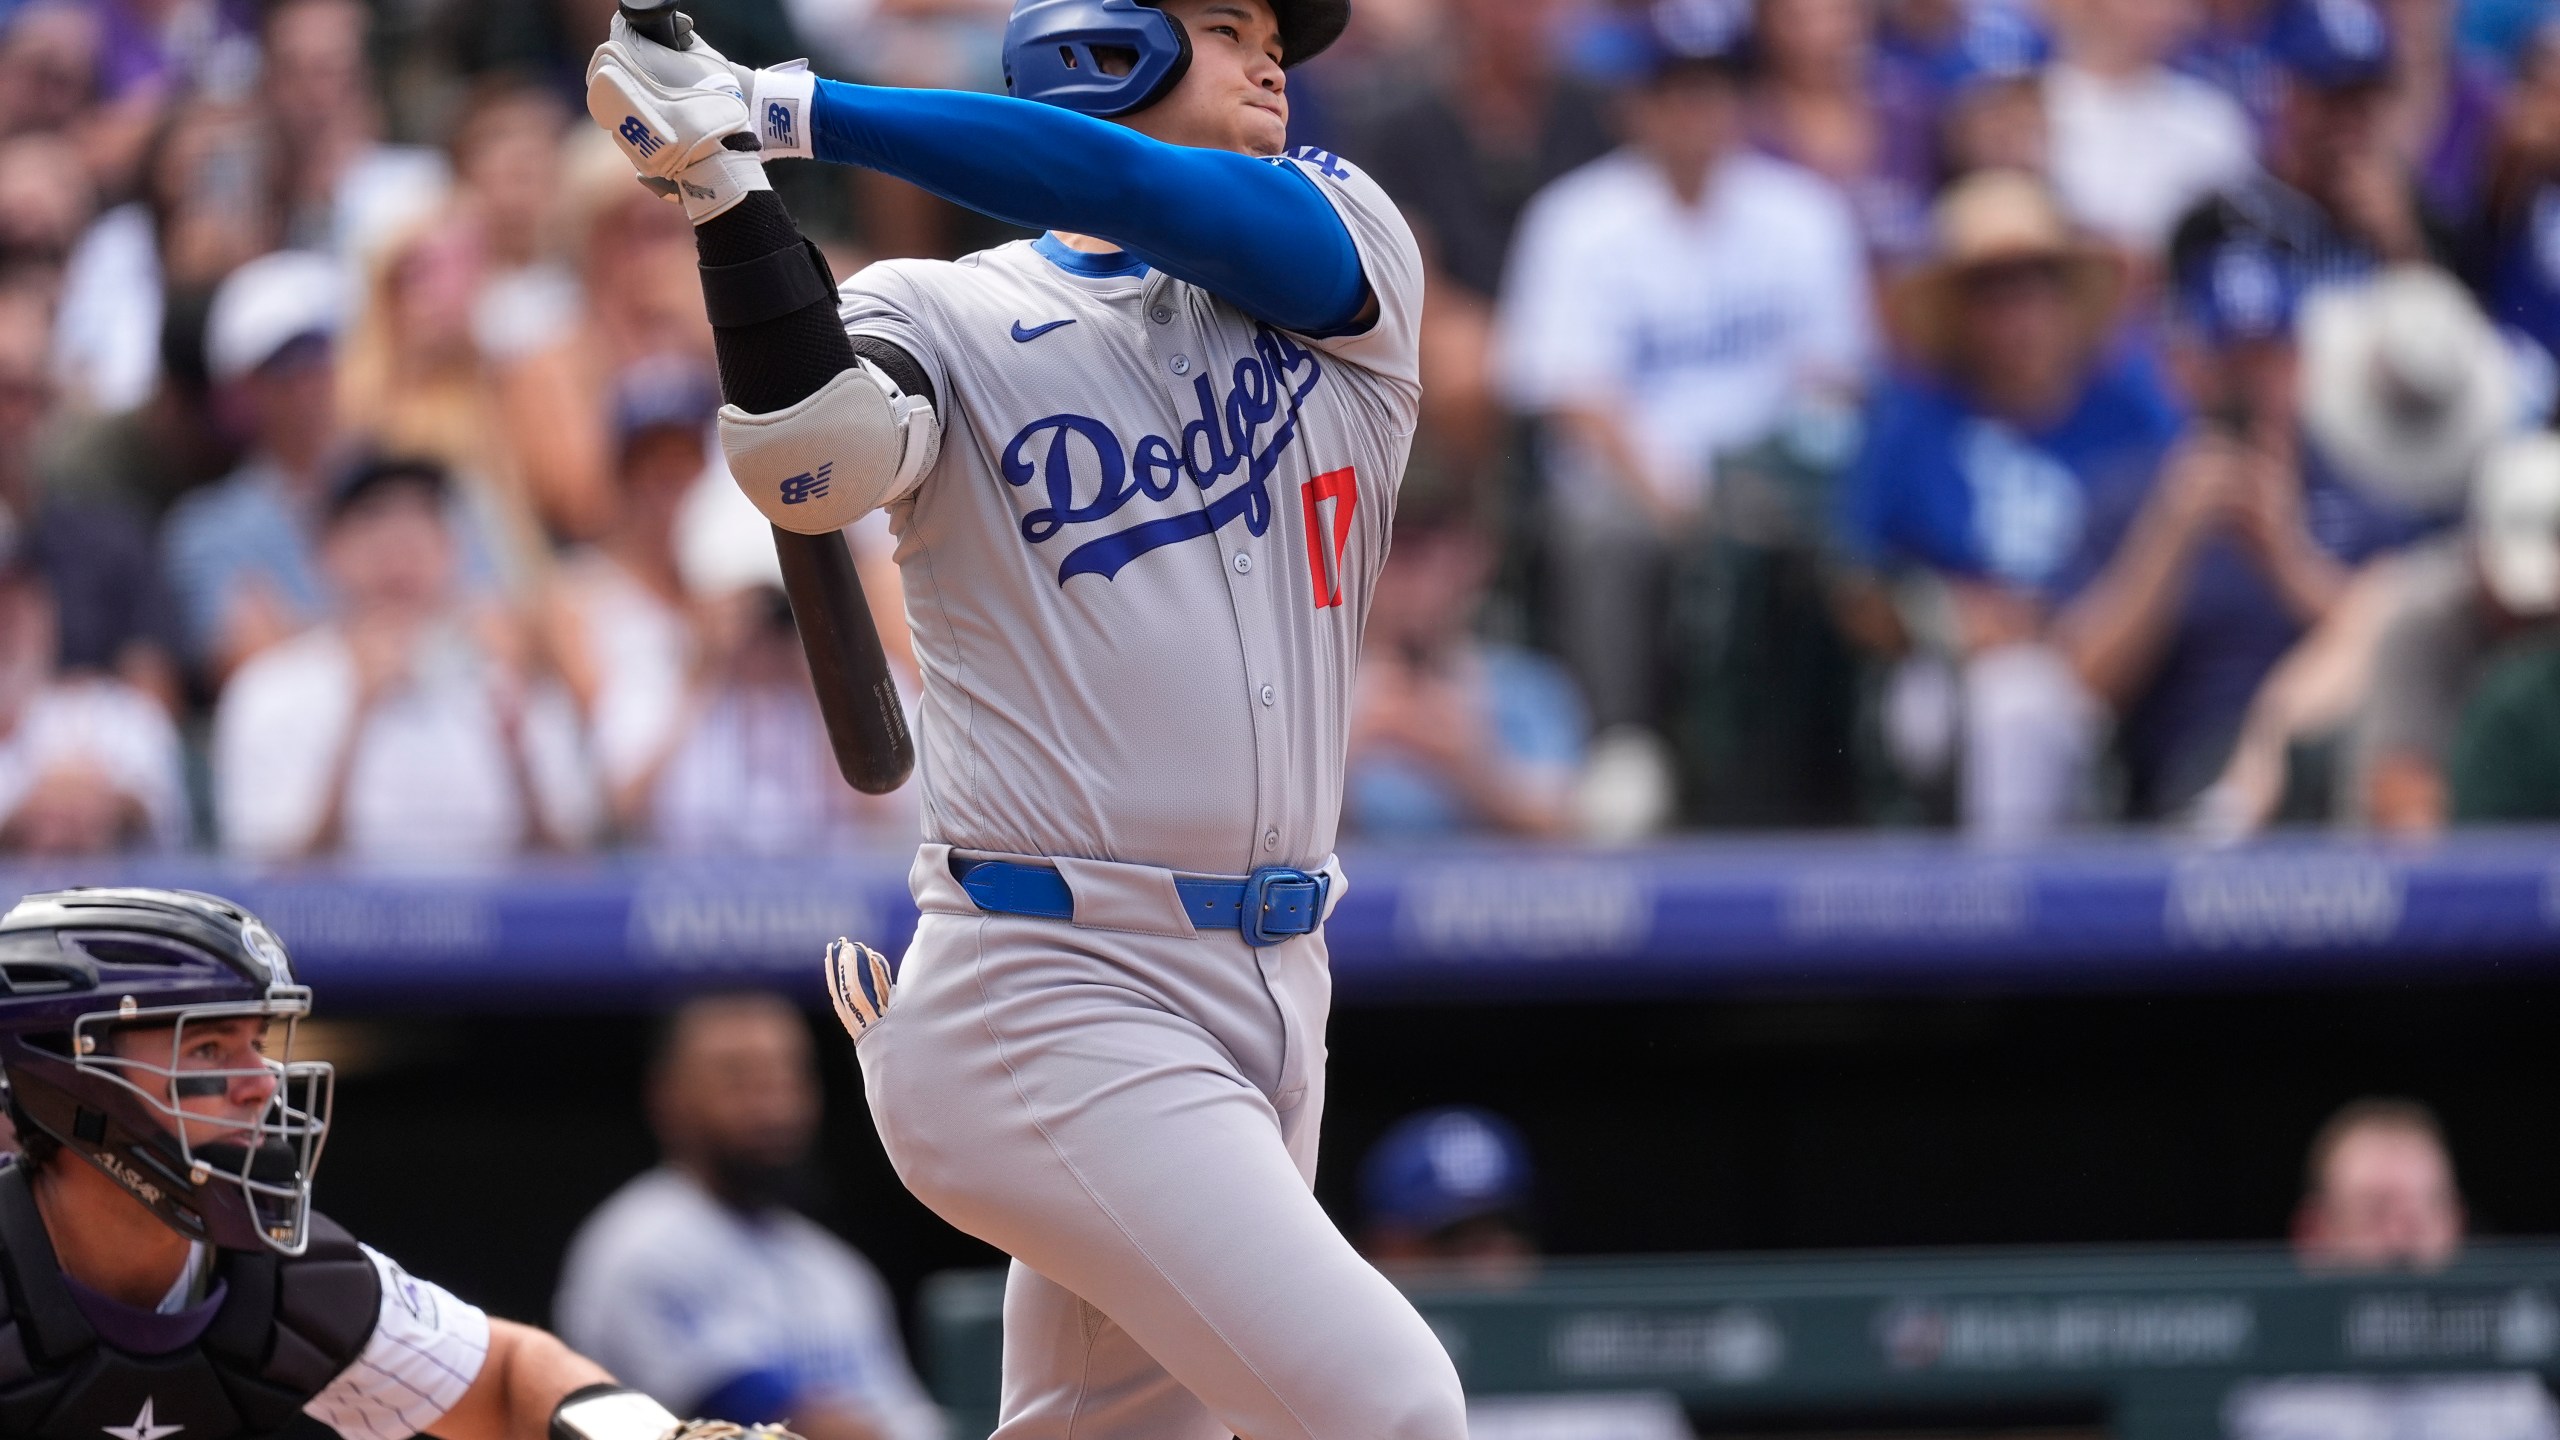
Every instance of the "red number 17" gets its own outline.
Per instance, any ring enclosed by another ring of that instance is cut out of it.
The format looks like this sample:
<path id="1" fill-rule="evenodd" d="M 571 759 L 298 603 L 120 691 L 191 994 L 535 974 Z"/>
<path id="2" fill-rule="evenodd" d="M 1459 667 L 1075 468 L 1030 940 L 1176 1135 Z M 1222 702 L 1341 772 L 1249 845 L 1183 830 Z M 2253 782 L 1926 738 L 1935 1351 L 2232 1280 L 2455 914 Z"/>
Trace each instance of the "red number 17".
<path id="1" fill-rule="evenodd" d="M 1315 609 L 1332 608 L 1342 605 L 1343 558 L 1359 496 L 1354 468 L 1347 467 L 1315 476 L 1300 487 Z M 1330 526 L 1329 549 L 1322 522 L 1322 504 L 1327 501 L 1334 502 Z"/>

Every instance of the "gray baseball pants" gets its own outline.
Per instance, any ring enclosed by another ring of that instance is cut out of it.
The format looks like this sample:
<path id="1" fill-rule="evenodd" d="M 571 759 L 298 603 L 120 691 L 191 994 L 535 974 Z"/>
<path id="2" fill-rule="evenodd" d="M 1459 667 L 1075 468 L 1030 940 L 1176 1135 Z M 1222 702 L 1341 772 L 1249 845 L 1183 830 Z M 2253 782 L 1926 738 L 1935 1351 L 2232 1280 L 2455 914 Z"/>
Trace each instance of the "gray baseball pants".
<path id="1" fill-rule="evenodd" d="M 949 846 L 924 845 L 911 881 L 923 915 L 886 1016 L 857 1049 L 877 1130 L 902 1181 L 945 1220 L 1014 1256 L 1005 1297 L 1001 1440 L 1453 1440 L 1465 1437 L 1464 1399 L 1451 1361 L 1413 1306 L 1347 1243 L 1312 1197 L 1331 980 L 1320 933 L 1256 950 L 1231 931 L 1192 931 L 1166 870 L 1088 861 L 1057 861 L 1075 895 L 1076 923 L 983 913 L 949 873 Z"/>

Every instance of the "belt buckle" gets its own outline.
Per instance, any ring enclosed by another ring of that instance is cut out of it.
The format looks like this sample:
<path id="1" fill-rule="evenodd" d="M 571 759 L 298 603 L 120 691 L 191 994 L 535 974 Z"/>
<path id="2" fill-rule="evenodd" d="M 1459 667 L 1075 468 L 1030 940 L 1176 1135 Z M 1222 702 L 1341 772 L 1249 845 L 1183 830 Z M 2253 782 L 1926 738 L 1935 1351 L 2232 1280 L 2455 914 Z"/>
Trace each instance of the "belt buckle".
<path id="1" fill-rule="evenodd" d="M 1294 936 L 1312 933 L 1321 921 L 1324 901 L 1329 888 L 1329 876 L 1284 866 L 1268 866 L 1251 871 L 1245 882 L 1238 920 L 1239 930 L 1246 944 L 1258 948 L 1274 945 Z M 1272 923 L 1275 919 L 1285 924 L 1302 921 L 1296 928 L 1274 929 Z"/>

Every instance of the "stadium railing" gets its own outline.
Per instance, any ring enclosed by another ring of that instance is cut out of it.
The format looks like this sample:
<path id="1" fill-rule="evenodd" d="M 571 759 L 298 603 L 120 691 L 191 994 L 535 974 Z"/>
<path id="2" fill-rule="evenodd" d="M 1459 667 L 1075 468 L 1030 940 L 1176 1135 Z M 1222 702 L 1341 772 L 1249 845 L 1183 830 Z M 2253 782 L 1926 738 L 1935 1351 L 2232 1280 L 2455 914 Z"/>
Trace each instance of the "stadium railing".
<path id="1" fill-rule="evenodd" d="M 2120 1440 L 2185 1440 L 2226 1434 L 2226 1408 L 2253 1383 L 2306 1377 L 2560 1374 L 2560 1244 L 2476 1244 L 2457 1265 L 2435 1274 L 2305 1275 L 2284 1251 L 2260 1248 L 1939 1252 L 1550 1261 L 1508 1284 L 1410 1276 L 1403 1282 L 1451 1353 L 1472 1396 L 1641 1391 L 1672 1393 L 1693 1417 L 1717 1426 L 1764 1425 L 1793 1434 L 1877 1434 L 1961 1422 L 1967 1435 L 2032 1425 L 2037 1433 L 2105 1434 Z M 983 1433 L 994 1424 L 1002 1272 L 937 1275 L 924 1292 L 929 1375 L 963 1433 Z"/>

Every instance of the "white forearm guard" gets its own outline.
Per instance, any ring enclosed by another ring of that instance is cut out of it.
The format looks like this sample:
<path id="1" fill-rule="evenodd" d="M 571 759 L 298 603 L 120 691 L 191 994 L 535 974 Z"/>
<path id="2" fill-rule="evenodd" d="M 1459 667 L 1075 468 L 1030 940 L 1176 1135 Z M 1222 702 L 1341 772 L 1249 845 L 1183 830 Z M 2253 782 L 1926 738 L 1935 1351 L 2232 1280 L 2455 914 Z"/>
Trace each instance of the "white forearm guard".
<path id="1" fill-rule="evenodd" d="M 803 400 L 781 411 L 754 416 L 730 404 L 719 411 L 718 429 L 733 477 L 743 492 L 776 527 L 803 534 L 830 533 L 911 492 L 938 456 L 941 426 L 929 400 L 905 394 L 877 365 L 864 358 Z"/>

